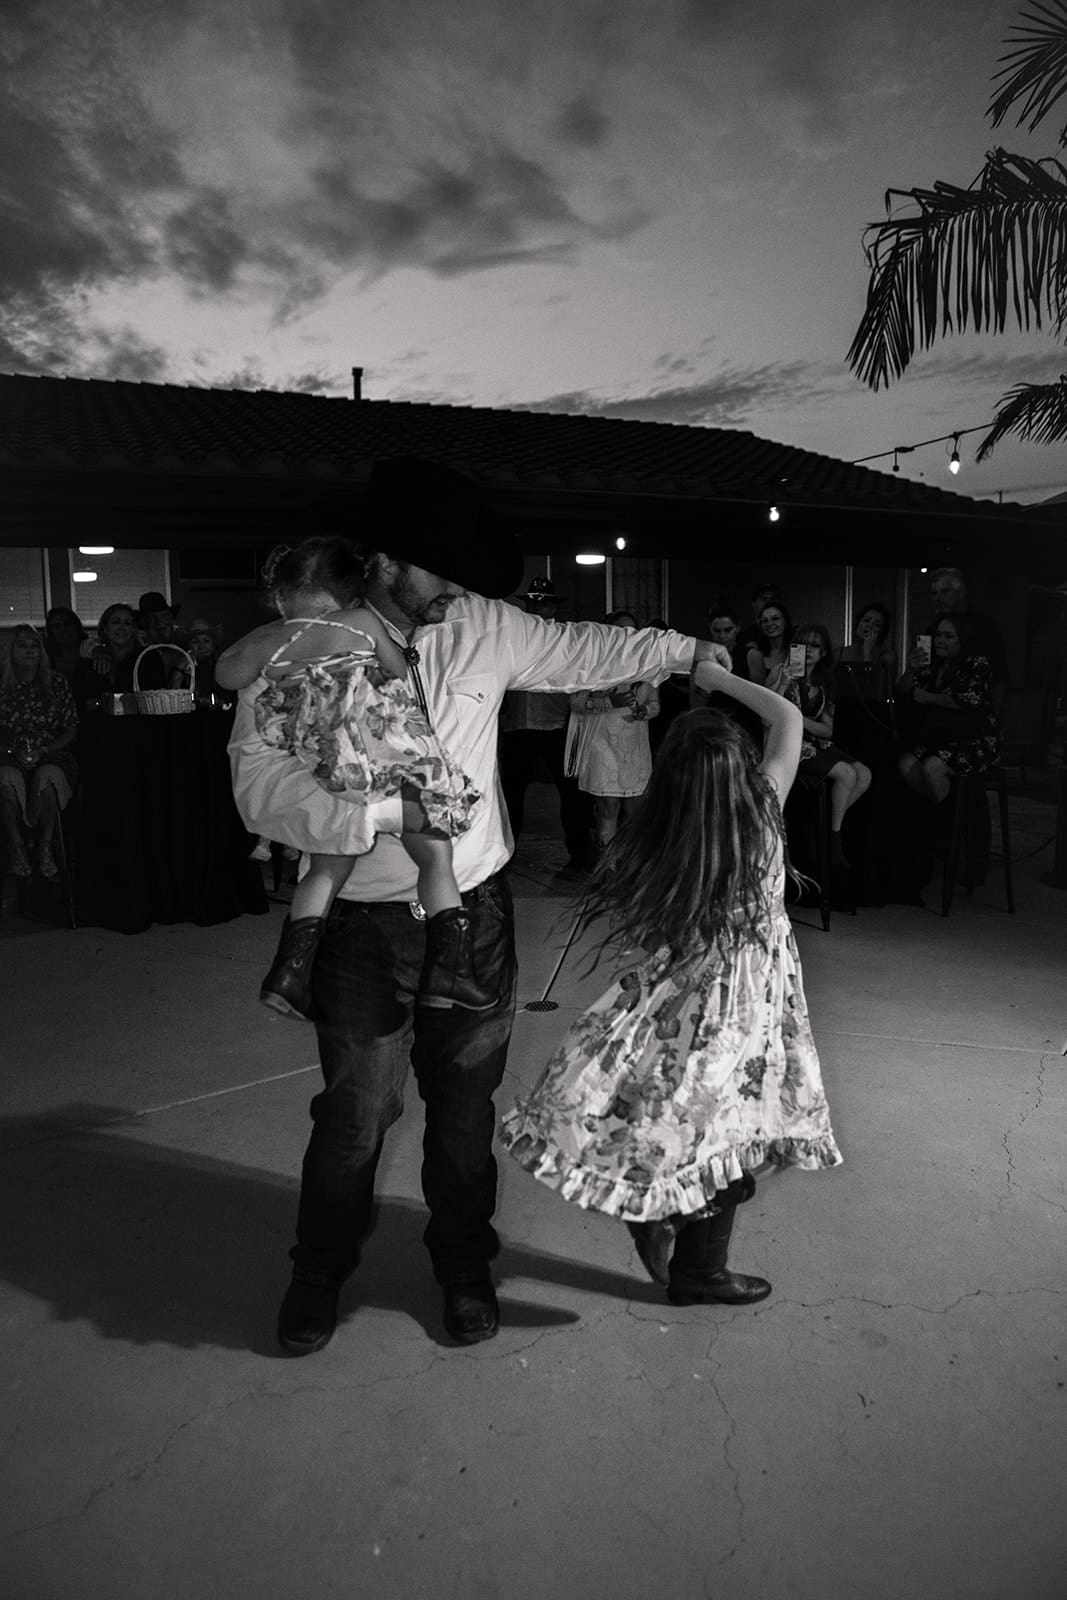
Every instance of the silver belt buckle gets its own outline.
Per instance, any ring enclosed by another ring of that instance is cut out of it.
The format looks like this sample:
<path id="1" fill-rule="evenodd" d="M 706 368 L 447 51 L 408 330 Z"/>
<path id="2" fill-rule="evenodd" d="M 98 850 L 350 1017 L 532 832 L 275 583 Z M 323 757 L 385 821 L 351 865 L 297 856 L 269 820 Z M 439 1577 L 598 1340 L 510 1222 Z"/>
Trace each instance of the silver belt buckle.
<path id="1" fill-rule="evenodd" d="M 408 902 L 408 908 L 413 918 L 418 922 L 426 922 L 426 912 L 419 899 Z"/>

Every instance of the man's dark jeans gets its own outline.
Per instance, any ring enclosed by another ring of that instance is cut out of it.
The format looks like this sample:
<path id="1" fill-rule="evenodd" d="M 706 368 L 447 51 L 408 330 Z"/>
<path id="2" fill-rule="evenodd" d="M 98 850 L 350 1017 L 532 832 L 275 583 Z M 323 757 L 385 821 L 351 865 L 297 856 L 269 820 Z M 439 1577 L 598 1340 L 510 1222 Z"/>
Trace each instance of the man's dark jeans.
<path id="1" fill-rule="evenodd" d="M 495 1126 L 493 1095 L 503 1076 L 514 1008 L 515 962 L 512 899 L 505 877 L 498 875 L 462 897 L 471 914 L 477 972 L 483 981 L 499 975 L 501 1002 L 489 1012 L 432 1009 L 414 1004 L 426 944 L 424 928 L 405 903 L 335 902 L 316 956 L 312 986 L 324 1087 L 311 1101 L 313 1130 L 303 1163 L 294 1263 L 296 1275 L 314 1283 L 339 1284 L 356 1265 L 374 1216 L 374 1181 L 385 1133 L 399 1117 L 410 1063 L 426 1111 L 422 1183 L 430 1217 L 424 1236 L 438 1281 L 446 1284 L 482 1280 L 500 1245 L 491 1221 L 495 1210 L 497 1170 L 492 1148 Z"/>

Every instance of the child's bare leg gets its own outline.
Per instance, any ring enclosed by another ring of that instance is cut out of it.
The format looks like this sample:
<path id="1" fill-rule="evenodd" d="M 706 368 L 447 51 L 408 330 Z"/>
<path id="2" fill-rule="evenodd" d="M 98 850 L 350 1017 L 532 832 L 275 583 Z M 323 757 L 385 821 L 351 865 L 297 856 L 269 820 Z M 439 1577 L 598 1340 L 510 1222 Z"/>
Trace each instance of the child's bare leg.
<path id="1" fill-rule="evenodd" d="M 461 906 L 462 901 L 453 870 L 451 839 L 446 836 L 423 833 L 405 832 L 402 836 L 402 843 L 418 869 L 418 885 L 419 899 L 428 917 L 432 917 L 440 911 Z"/>
<path id="2" fill-rule="evenodd" d="M 353 856 L 314 854 L 310 857 L 310 869 L 295 886 L 291 902 L 290 916 L 293 921 L 305 917 L 325 917 L 338 893 L 347 880 L 353 865 Z"/>
<path id="3" fill-rule="evenodd" d="M 313 853 L 309 870 L 295 888 L 289 914 L 284 923 L 273 963 L 261 987 L 260 998 L 264 1004 L 286 1016 L 309 1020 L 311 1013 L 311 977 L 315 956 L 329 909 L 351 872 L 353 857 Z"/>
<path id="4" fill-rule="evenodd" d="M 499 1003 L 500 995 L 480 984 L 475 968 L 471 912 L 464 906 L 453 869 L 451 839 L 433 830 L 418 798 L 404 797 L 402 841 L 418 870 L 419 899 L 426 913 L 426 949 L 418 996 L 421 1005 L 442 1009 L 457 1007 L 477 1011 L 490 1009 Z"/>

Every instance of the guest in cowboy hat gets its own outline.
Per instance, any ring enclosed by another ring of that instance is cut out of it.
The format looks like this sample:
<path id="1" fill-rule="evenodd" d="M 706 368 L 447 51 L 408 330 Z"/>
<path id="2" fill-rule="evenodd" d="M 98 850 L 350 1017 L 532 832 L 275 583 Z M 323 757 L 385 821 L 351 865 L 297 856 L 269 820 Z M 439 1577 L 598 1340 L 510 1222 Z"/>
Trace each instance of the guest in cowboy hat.
<path id="1" fill-rule="evenodd" d="M 141 595 L 138 605 L 138 620 L 145 646 L 162 647 L 175 645 L 175 623 L 180 607 L 172 605 L 161 592 L 150 591 Z M 152 689 L 165 687 L 177 671 L 186 664 L 180 650 L 173 648 L 153 648 L 150 654 L 143 656 L 138 665 L 138 684 L 143 689 Z"/>
<path id="2" fill-rule="evenodd" d="M 494 1336 L 500 1319 L 490 1265 L 500 1246 L 492 1223 L 496 1200 L 493 1096 L 504 1074 L 514 1006 L 515 958 L 511 893 L 504 873 L 511 841 L 499 797 L 496 720 L 507 689 L 563 694 L 587 685 L 610 687 L 689 670 L 695 658 L 728 661 L 718 647 L 674 633 L 549 622 L 503 601 L 520 583 L 522 557 L 511 530 L 490 515 L 474 482 L 438 463 L 410 457 L 378 461 L 353 522 L 365 559 L 362 601 L 402 655 L 407 685 L 481 797 L 453 848 L 455 875 L 468 913 L 476 976 L 498 999 L 489 1010 L 441 1009 L 416 1003 L 427 933 L 417 900 L 417 868 L 396 833 L 378 833 L 373 848 L 356 857 L 318 943 L 312 986 L 323 1086 L 312 1103 L 313 1128 L 303 1167 L 291 1282 L 278 1315 L 278 1342 L 294 1356 L 321 1351 L 335 1332 L 340 1287 L 357 1266 L 375 1217 L 375 1179 L 386 1133 L 401 1113 L 408 1068 L 413 1065 L 425 1109 L 422 1180 L 430 1216 L 424 1237 L 443 1296 L 445 1330 L 462 1344 Z M 255 726 L 254 701 L 266 682 L 259 673 L 264 654 L 286 647 L 293 625 L 274 622 L 227 649 L 217 665 L 220 684 L 241 691 L 230 749 L 239 806 L 255 789 L 258 775 L 278 761 Z M 305 818 L 311 839 L 344 851 L 358 806 L 321 788 L 301 760 L 284 757 L 273 797 L 294 819 Z"/>
<path id="3" fill-rule="evenodd" d="M 515 847 L 523 830 L 526 790 L 539 773 L 547 772 L 559 796 L 560 821 L 568 856 L 568 868 L 581 872 L 592 864 L 593 807 L 591 799 L 579 788 L 576 778 L 566 776 L 564 761 L 570 698 L 565 694 L 536 694 L 512 689 L 505 696 L 500 722 L 500 774 Z M 522 598 L 526 612 L 554 622 L 558 608 L 568 597 L 557 594 L 551 578 L 534 577 Z"/>

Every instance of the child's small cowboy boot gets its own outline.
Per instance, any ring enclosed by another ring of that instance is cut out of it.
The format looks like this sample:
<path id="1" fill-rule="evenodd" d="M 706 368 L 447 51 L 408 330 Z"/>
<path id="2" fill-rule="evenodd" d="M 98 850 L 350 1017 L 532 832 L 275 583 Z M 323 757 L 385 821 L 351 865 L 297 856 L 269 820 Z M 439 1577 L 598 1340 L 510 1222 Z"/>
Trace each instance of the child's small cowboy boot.
<path id="1" fill-rule="evenodd" d="M 323 917 L 305 917 L 291 920 L 287 917 L 283 926 L 274 960 L 261 988 L 260 1001 L 282 1015 L 310 1021 L 312 1013 L 310 982 L 315 955 L 325 924 Z"/>
<path id="2" fill-rule="evenodd" d="M 461 906 L 447 908 L 428 918 L 426 924 L 426 950 L 419 984 L 418 1003 L 428 1007 L 445 1009 L 455 1007 L 475 1011 L 490 1010 L 500 1002 L 498 989 L 487 989 L 479 980 L 475 971 L 470 911 Z"/>

